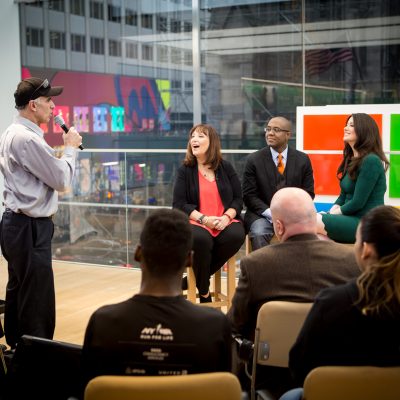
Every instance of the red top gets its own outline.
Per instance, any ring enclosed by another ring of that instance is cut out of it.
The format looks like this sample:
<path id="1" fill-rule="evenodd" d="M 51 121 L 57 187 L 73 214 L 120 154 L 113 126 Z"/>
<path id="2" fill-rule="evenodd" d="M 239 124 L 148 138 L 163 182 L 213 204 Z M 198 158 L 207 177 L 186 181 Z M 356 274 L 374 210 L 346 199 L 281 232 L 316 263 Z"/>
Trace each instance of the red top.
<path id="1" fill-rule="evenodd" d="M 215 180 L 211 182 L 209 181 L 199 172 L 199 189 L 200 197 L 199 201 L 200 205 L 199 212 L 207 216 L 222 216 L 225 210 L 219 194 L 218 188 Z M 208 228 L 207 226 L 201 224 L 194 220 L 190 219 L 190 223 L 196 225 L 200 226 L 208 231 L 214 237 L 218 236 L 222 231 Z M 233 222 L 239 222 L 233 218 L 228 225 Z"/>

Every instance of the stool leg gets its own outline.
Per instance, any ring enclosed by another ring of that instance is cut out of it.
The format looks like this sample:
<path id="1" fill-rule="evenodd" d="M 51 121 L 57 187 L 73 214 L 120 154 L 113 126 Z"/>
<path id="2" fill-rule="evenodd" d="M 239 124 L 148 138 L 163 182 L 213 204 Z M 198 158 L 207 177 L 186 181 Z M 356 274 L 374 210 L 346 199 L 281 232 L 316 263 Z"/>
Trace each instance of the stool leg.
<path id="1" fill-rule="evenodd" d="M 188 287 L 187 294 L 187 299 L 193 303 L 196 303 L 196 281 L 194 272 L 192 267 L 188 267 L 187 270 Z"/>
<path id="2" fill-rule="evenodd" d="M 251 241 L 248 234 L 247 236 L 246 234 L 245 245 L 245 254 L 247 255 L 252 252 L 252 248 Z"/>
<path id="3" fill-rule="evenodd" d="M 227 282 L 227 309 L 229 309 L 230 308 L 232 299 L 235 291 L 236 285 L 236 260 L 235 255 L 228 260 Z"/>
<path id="4" fill-rule="evenodd" d="M 221 290 L 221 272 L 222 268 L 218 270 L 214 275 L 213 282 L 214 280 L 214 301 L 216 302 L 221 300 L 220 296 Z"/>

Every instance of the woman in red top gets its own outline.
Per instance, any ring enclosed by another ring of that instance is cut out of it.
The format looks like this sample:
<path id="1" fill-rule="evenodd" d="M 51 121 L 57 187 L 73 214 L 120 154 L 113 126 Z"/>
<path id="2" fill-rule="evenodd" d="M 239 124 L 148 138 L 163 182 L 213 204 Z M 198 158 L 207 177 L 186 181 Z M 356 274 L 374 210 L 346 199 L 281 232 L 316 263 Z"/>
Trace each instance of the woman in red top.
<path id="1" fill-rule="evenodd" d="M 193 263 L 193 268 L 196 278 L 196 283 L 200 296 L 200 302 L 210 302 L 209 285 L 210 276 L 220 269 L 230 257 L 238 251 L 244 241 L 245 234 L 240 214 L 243 207 L 241 185 L 239 179 L 232 165 L 227 161 L 222 159 L 220 139 L 216 131 L 211 125 L 199 124 L 191 129 L 185 158 L 177 173 L 173 196 L 173 207 L 184 211 L 188 216 L 192 225 L 194 258 Z"/>

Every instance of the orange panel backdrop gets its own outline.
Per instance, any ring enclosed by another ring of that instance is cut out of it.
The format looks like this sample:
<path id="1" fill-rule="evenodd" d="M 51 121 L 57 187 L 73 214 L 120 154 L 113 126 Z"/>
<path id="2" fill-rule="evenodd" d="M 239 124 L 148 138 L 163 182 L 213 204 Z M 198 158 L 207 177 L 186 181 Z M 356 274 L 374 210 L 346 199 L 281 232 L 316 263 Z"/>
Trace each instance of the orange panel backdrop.
<path id="1" fill-rule="evenodd" d="M 348 115 L 304 115 L 304 150 L 343 150 L 343 131 Z M 379 128 L 379 131 L 382 132 L 382 114 L 371 115 L 371 117 L 374 118 Z"/>
<path id="2" fill-rule="evenodd" d="M 336 176 L 336 172 L 339 165 L 342 159 L 342 154 L 309 154 L 310 159 L 312 164 L 315 182 L 315 193 L 318 195 L 339 195 L 340 192 L 339 181 Z"/>

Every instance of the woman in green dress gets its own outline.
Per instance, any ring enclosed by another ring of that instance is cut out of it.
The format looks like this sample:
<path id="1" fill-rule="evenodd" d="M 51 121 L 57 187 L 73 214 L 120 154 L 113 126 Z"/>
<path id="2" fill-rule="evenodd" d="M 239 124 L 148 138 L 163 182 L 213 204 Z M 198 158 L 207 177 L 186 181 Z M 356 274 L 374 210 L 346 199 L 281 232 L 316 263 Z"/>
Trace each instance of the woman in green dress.
<path id="1" fill-rule="evenodd" d="M 382 143 L 377 124 L 372 117 L 364 113 L 356 113 L 348 117 L 344 130 L 344 142 L 343 159 L 337 171 L 337 175 L 340 182 L 341 193 L 327 214 L 318 214 L 318 233 L 338 242 L 347 243 L 354 243 L 356 230 L 361 217 L 374 207 L 384 204 L 384 195 L 386 191 L 386 180 L 385 173 L 388 168 L 389 163 L 382 149 Z"/>

